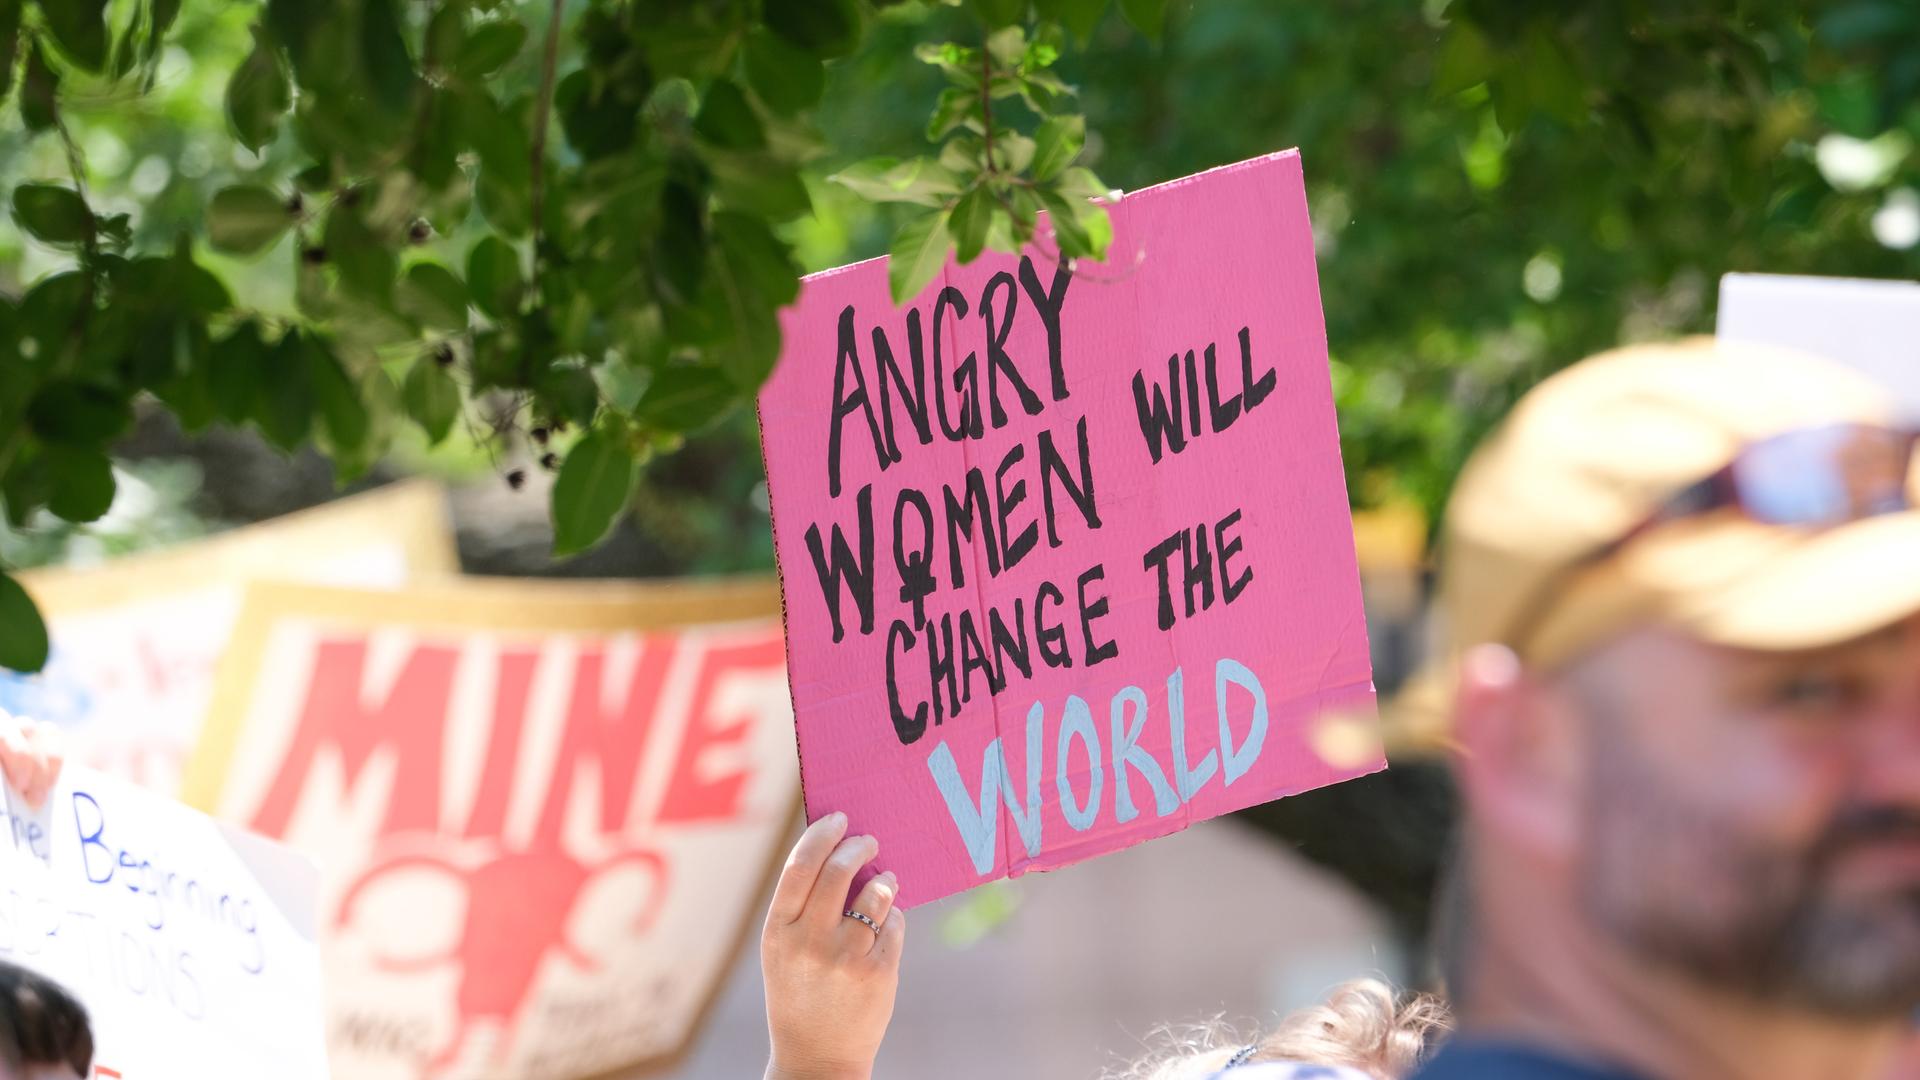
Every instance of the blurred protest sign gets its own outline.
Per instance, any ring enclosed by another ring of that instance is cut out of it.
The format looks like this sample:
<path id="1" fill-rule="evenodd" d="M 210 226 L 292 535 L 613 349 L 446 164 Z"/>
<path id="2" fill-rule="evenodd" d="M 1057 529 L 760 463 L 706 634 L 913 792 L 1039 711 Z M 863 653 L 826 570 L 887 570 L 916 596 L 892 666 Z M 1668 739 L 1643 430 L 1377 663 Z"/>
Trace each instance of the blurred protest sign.
<path id="1" fill-rule="evenodd" d="M 48 975 L 80 998 L 91 1016 L 97 1076 L 145 1080 L 252 1080 L 267 1076 L 311 1080 L 326 1078 L 320 964 L 312 909 L 319 878 L 312 864 L 288 850 L 110 776 L 69 766 L 45 806 L 33 812 L 10 789 L 5 796 L 5 836 L 0 838 L 0 958 Z"/>
<path id="2" fill-rule="evenodd" d="M 182 546 L 120 558 L 94 567 L 40 569 L 18 576 L 48 620 L 53 651 L 45 671 L 31 677 L 0 671 L 0 708 L 62 726 L 73 759 L 164 793 L 177 792 L 181 770 L 200 733 L 219 658 L 226 647 L 246 581 L 267 577 L 371 587 L 397 586 L 414 577 L 458 571 L 442 490 L 427 481 L 397 484 Z"/>
<path id="3" fill-rule="evenodd" d="M 766 579 L 664 584 L 472 580 L 383 592 L 281 584 L 251 586 L 187 786 L 192 802 L 316 857 L 326 869 L 321 902 L 334 1076 L 356 1080 L 438 1077 L 585 1077 L 672 1058 L 686 1046 L 738 949 L 795 820 L 798 786 L 775 585 Z"/>
<path id="4" fill-rule="evenodd" d="M 1920 336 L 1920 283 L 1895 281 L 1757 274 L 1726 274 L 1721 281 L 1716 334 L 1721 338 L 1791 347 L 1842 362 L 1883 383 L 1893 394 L 1902 418 L 1920 423 L 1920 357 L 1913 344 Z"/>
<path id="5" fill-rule="evenodd" d="M 1376 738 L 1358 759 L 1332 763 L 1314 753 L 1307 729 L 1326 712 L 1372 717 L 1373 690 L 1300 159 L 1289 151 L 1131 194 L 1114 208 L 1111 264 L 1070 271 L 1042 250 L 948 265 L 906 309 L 891 305 L 884 259 L 808 277 L 797 305 L 783 314 L 784 353 L 759 398 L 809 818 L 840 809 L 880 840 L 879 866 L 899 872 L 902 903 L 917 904 L 998 877 L 1055 867 L 1180 829 L 1196 820 L 1383 768 Z"/>

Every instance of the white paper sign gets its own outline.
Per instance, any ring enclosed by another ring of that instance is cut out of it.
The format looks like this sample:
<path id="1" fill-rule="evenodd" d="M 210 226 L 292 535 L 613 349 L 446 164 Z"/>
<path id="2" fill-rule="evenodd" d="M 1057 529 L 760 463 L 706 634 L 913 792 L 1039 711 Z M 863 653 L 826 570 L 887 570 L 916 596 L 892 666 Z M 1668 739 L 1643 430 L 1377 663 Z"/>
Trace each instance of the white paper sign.
<path id="1" fill-rule="evenodd" d="M 1757 274 L 1726 274 L 1721 281 L 1717 337 L 1794 348 L 1849 365 L 1890 388 L 1902 419 L 1920 423 L 1920 283 L 1913 282 Z"/>
<path id="2" fill-rule="evenodd" d="M 322 1080 L 327 1075 L 320 968 L 312 915 L 318 877 L 315 866 L 289 850 L 104 774 L 70 767 L 46 805 L 32 813 L 11 789 L 0 807 L 0 958 L 47 975 L 78 996 L 90 1014 L 96 1049 L 95 1076 L 137 1080 Z"/>

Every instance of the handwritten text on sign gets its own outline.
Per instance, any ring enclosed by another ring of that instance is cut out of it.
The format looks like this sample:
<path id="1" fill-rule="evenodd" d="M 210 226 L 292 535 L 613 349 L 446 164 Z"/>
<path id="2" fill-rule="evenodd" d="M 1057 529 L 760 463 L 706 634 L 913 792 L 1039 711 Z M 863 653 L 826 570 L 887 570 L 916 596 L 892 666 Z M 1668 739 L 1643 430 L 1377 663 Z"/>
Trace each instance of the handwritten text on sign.
<path id="1" fill-rule="evenodd" d="M 810 278 L 784 324 L 785 353 L 759 399 L 788 625 L 788 650 L 809 817 L 840 809 L 881 841 L 880 865 L 899 872 L 905 902 L 920 903 L 996 877 L 1057 866 L 1181 828 L 1193 821 L 1381 768 L 1380 756 L 1332 765 L 1308 750 L 1307 726 L 1322 713 L 1371 711 L 1371 679 L 1299 157 L 1290 151 L 1136 193 L 1114 208 L 1113 265 L 1072 272 L 1038 251 L 951 266 L 906 308 L 890 305 L 884 261 L 861 264 Z"/>
<path id="2" fill-rule="evenodd" d="M 183 806 L 83 768 L 73 767 L 44 807 L 31 812 L 9 791 L 0 806 L 0 959 L 41 971 L 79 996 L 90 1012 L 101 1074 L 114 1070 L 127 1077 L 233 1080 L 271 1075 L 319 1080 L 327 1074 L 321 1022 L 320 968 L 311 915 L 317 876 L 311 864 L 256 837 L 241 835 Z"/>

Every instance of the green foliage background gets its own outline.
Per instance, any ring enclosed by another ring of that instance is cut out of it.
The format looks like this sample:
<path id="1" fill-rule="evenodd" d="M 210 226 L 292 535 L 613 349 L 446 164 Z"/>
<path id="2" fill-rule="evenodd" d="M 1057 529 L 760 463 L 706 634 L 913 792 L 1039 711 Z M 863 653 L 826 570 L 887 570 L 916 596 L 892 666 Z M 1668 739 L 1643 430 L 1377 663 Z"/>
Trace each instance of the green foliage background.
<path id="1" fill-rule="evenodd" d="M 776 312 L 802 272 L 893 250 L 896 292 L 911 292 L 952 243 L 965 256 L 1034 239 L 1080 257 L 1105 248 L 1100 196 L 1294 145 L 1305 154 L 1350 490 L 1358 505 L 1408 498 L 1435 513 L 1466 449 L 1519 392 L 1553 368 L 1623 339 L 1710 329 L 1716 278 L 1729 269 L 1920 277 L 1905 221 L 1916 213 L 1920 7 L 1896 0 L 1692 2 L 1117 0 L 1009 0 L 871 5 L 855 0 L 266 0 L 0 0 L 0 188 L 11 216 L 0 228 L 0 497 L 14 529 L 56 531 L 101 517 L 118 487 L 110 453 L 138 407 L 168 408 L 189 429 L 246 424 L 283 449 L 319 444 L 349 479 L 386 456 L 433 468 L 494 461 L 515 446 L 560 473 L 552 493 L 558 553 L 592 547 L 624 511 L 674 516 L 700 566 L 764 561 L 764 535 L 742 535 L 735 516 L 647 499 L 641 473 L 691 439 L 714 498 L 736 499 L 759 472 L 749 399 L 778 351 Z M 24 593 L 0 574 L 0 665 L 36 667 L 46 645 Z"/>

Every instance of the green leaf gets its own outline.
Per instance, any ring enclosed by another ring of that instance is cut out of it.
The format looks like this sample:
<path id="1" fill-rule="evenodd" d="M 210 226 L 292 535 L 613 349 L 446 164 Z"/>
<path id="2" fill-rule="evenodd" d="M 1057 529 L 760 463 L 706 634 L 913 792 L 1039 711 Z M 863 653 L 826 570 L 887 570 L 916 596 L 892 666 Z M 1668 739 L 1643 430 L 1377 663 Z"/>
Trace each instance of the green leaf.
<path id="1" fill-rule="evenodd" d="M 335 456 L 351 456 L 363 446 L 370 432 L 370 417 L 358 389 L 325 340 L 316 336 L 307 336 L 304 352 L 309 369 L 309 378 L 325 434 Z"/>
<path id="2" fill-rule="evenodd" d="M 1168 4 L 1166 0 L 1120 0 L 1120 7 L 1125 18 L 1151 41 L 1158 41 L 1164 28 Z"/>
<path id="3" fill-rule="evenodd" d="M 294 222 L 296 216 L 290 212 L 287 200 L 264 188 L 253 185 L 236 185 L 223 188 L 215 194 L 209 206 L 207 218 L 210 244 L 217 250 L 243 255 L 257 253 L 272 245 Z"/>
<path id="4" fill-rule="evenodd" d="M 227 118 L 237 139 L 249 149 L 258 152 L 274 139 L 280 119 L 291 105 L 290 87 L 277 50 L 268 39 L 262 27 L 256 25 L 253 29 L 255 43 L 251 52 L 235 71 L 227 85 L 225 101 Z"/>
<path id="5" fill-rule="evenodd" d="M 450 331 L 464 330 L 469 325 L 467 288 L 450 270 L 436 263 L 422 262 L 409 267 L 401 280 L 396 296 L 396 306 L 401 313 L 431 329 Z"/>
<path id="6" fill-rule="evenodd" d="M 57 123 L 58 112 L 56 103 L 59 79 L 47 62 L 40 42 L 35 39 L 28 52 L 23 80 L 20 107 L 24 125 L 30 133 L 39 133 L 53 129 Z"/>
<path id="7" fill-rule="evenodd" d="M 948 229 L 948 213 L 942 211 L 920 216 L 899 228 L 890 251 L 888 273 L 892 299 L 896 305 L 905 303 L 918 294 L 940 273 L 946 262 L 951 245 Z"/>
<path id="8" fill-rule="evenodd" d="M 790 247 L 776 236 L 764 221 L 752 215 L 721 211 L 713 215 L 712 227 L 718 236 L 721 253 L 744 269 L 744 276 L 777 307 L 791 302 L 798 296 L 800 268 Z"/>
<path id="9" fill-rule="evenodd" d="M 763 18 L 771 31 L 820 58 L 832 58 L 850 54 L 858 43 L 861 29 L 861 18 L 857 0 L 775 0 L 764 7 Z"/>
<path id="10" fill-rule="evenodd" d="M 552 489 L 551 506 L 555 536 L 554 553 L 557 558 L 576 554 L 598 544 L 611 530 L 620 513 L 625 509 L 635 476 L 635 458 L 619 434 L 599 429 L 583 437 L 569 452 Z"/>
<path id="11" fill-rule="evenodd" d="M 530 188 L 516 185 L 510 180 L 484 167 L 479 175 L 475 190 L 475 203 L 488 224 L 501 234 L 518 238 L 528 234 L 531 224 Z"/>
<path id="12" fill-rule="evenodd" d="M 1586 117 L 1585 84 L 1574 67 L 1571 59 L 1551 33 L 1537 25 L 1529 36 L 1521 70 L 1527 84 L 1526 96 L 1533 108 L 1544 112 L 1569 125 L 1577 124 Z"/>
<path id="13" fill-rule="evenodd" d="M 762 27 L 757 27 L 748 35 L 743 52 L 743 63 L 749 85 L 764 104 L 778 114 L 790 116 L 817 103 L 825 87 L 825 70 L 820 60 Z"/>
<path id="14" fill-rule="evenodd" d="M 96 218 L 95 223 L 102 245 L 112 250 L 124 250 L 131 242 L 131 216 L 126 213 L 119 213 Z"/>
<path id="15" fill-rule="evenodd" d="M 1076 207 L 1054 192 L 1046 189 L 1040 189 L 1035 192 L 1048 213 L 1048 224 L 1052 227 L 1055 243 L 1062 259 L 1067 259 L 1093 255 L 1092 239 L 1076 211 Z"/>
<path id="16" fill-rule="evenodd" d="M 416 83 L 413 61 L 407 49 L 395 0 L 362 0 L 360 13 L 361 57 L 365 72 L 376 99 L 387 111 L 396 112 L 408 109 Z"/>
<path id="17" fill-rule="evenodd" d="M 986 43 L 987 52 L 1003 68 L 1011 68 L 1022 62 L 1027 46 L 1024 26 L 1011 25 L 991 32 Z M 1026 0 L 991 0 L 987 4 L 980 0 L 975 0 L 976 7 L 980 9 L 989 26 L 999 26 L 1021 18 Z M 1002 9 L 991 13 L 985 9 L 990 6 Z"/>
<path id="18" fill-rule="evenodd" d="M 460 389 L 447 370 L 430 354 L 419 356 L 410 369 L 402 390 L 404 406 L 408 415 L 420 426 L 427 436 L 429 445 L 436 445 L 445 438 L 459 414 L 461 406 Z"/>
<path id="19" fill-rule="evenodd" d="M 713 149 L 703 155 L 705 163 L 712 171 L 714 184 L 722 203 L 731 208 L 757 214 L 771 221 L 786 221 L 811 211 L 810 197 L 794 163 L 767 152 L 741 152 Z"/>
<path id="20" fill-rule="evenodd" d="M 1066 170 L 1055 187 L 1063 196 L 1072 200 L 1100 199 L 1111 201 L 1115 196 L 1114 191 L 1089 169 L 1082 167 L 1074 167 Z"/>
<path id="21" fill-rule="evenodd" d="M 38 609 L 28 594 L 11 576 L 0 571 L 0 666 L 24 673 L 38 672 L 45 666 L 49 650 L 48 634 Z"/>
<path id="22" fill-rule="evenodd" d="M 150 26 L 145 51 L 146 58 L 150 59 L 157 54 L 161 43 L 177 18 L 184 0 L 151 0 L 149 10 Z"/>
<path id="23" fill-rule="evenodd" d="M 100 72 L 105 68 L 108 52 L 108 37 L 105 16 L 108 0 L 52 0 L 39 5 L 48 29 L 65 54 L 79 67 L 92 72 Z"/>
<path id="24" fill-rule="evenodd" d="M 827 178 L 870 200 L 884 202 L 905 202 L 934 207 L 942 206 L 961 191 L 961 181 L 952 171 L 931 158 L 919 157 L 902 162 L 892 158 L 876 158 L 854 164 Z"/>
<path id="25" fill-rule="evenodd" d="M 1036 0 L 1036 6 L 1042 18 L 1056 20 L 1084 44 L 1098 25 L 1108 5 L 1108 0 Z"/>
<path id="26" fill-rule="evenodd" d="M 924 42 L 914 46 L 913 55 L 921 62 L 941 68 L 951 80 L 960 85 L 972 86 L 977 93 L 981 76 L 981 59 L 978 50 L 952 41 L 942 42 Z"/>
<path id="27" fill-rule="evenodd" d="M 208 360 L 208 390 L 216 414 L 228 423 L 241 424 L 254 415 L 262 381 L 269 358 L 269 351 L 259 334 L 257 325 L 250 320 L 239 324 L 224 338 L 213 343 Z"/>
<path id="28" fill-rule="evenodd" d="M 17 222 L 31 235 L 45 243 L 57 245 L 74 245 L 86 242 L 93 234 L 94 218 L 84 199 L 72 189 L 50 184 L 22 184 L 13 192 L 13 214 Z"/>
<path id="29" fill-rule="evenodd" d="M 50 448 L 45 457 L 52 485 L 48 507 L 56 516 L 73 523 L 92 522 L 105 515 L 112 503 L 115 492 L 115 481 L 108 456 L 97 450 Z"/>
<path id="30" fill-rule="evenodd" d="M 638 137 L 641 106 L 625 95 L 626 87 L 611 84 L 597 87 L 593 71 L 583 68 L 562 79 L 556 89 L 556 106 L 568 143 L 588 160 L 596 160 L 620 153 L 632 147 Z"/>
<path id="31" fill-rule="evenodd" d="M 980 131 L 983 108 L 978 90 L 959 87 L 949 87 L 943 91 L 937 100 L 927 128 L 927 138 L 931 141 L 938 141 L 954 129 L 965 125 Z"/>
<path id="32" fill-rule="evenodd" d="M 1463 16 L 1456 15 L 1442 45 L 1430 89 L 1431 96 L 1438 99 L 1487 81 L 1497 73 L 1497 56 L 1483 34 Z"/>
<path id="33" fill-rule="evenodd" d="M 1012 131 L 1008 131 L 999 135 L 994 141 L 993 154 L 1000 169 L 1013 173 L 1023 172 L 1029 168 L 1035 158 L 1037 147 L 1036 140 Z"/>
<path id="34" fill-rule="evenodd" d="M 599 389 L 591 373 L 581 367 L 556 367 L 548 370 L 539 381 L 537 392 L 553 414 L 583 428 L 590 426 L 593 422 L 600 403 Z"/>
<path id="35" fill-rule="evenodd" d="M 689 432 L 703 428 L 717 419 L 743 398 L 741 390 L 725 373 L 710 367 L 682 365 L 658 370 L 635 409 L 637 419 L 648 427 L 671 432 Z"/>
<path id="36" fill-rule="evenodd" d="M 475 90 L 461 95 L 461 126 L 479 158 L 484 173 L 492 176 L 509 190 L 524 193 L 530 184 L 531 174 L 530 140 L 519 119 L 501 106 L 487 92 Z"/>
<path id="37" fill-rule="evenodd" d="M 396 256 L 389 244 L 371 231 L 357 211 L 337 204 L 329 215 L 323 242 L 329 258 L 338 269 L 341 285 L 351 293 L 374 300 L 383 300 L 392 294 L 395 274 Z"/>
<path id="38" fill-rule="evenodd" d="M 737 387 L 749 392 L 759 389 L 778 358 L 781 338 L 776 314 L 778 307 L 797 292 L 797 269 L 784 245 L 757 219 L 738 214 L 716 214 L 712 225 L 719 241 L 712 253 L 712 270 L 704 305 L 725 329 L 725 335 L 707 351 Z"/>
<path id="39" fill-rule="evenodd" d="M 659 284 L 668 298 L 690 304 L 697 296 L 704 276 L 707 252 L 706 227 L 702 212 L 703 196 L 685 183 L 674 181 L 665 185 L 661 192 L 660 205 L 661 221 L 655 241 L 654 266 L 659 276 Z"/>
<path id="40" fill-rule="evenodd" d="M 259 395 L 254 405 L 253 416 L 264 437 L 283 451 L 291 453 L 304 442 L 312 424 L 313 409 L 310 368 L 300 331 L 290 329 L 272 349 L 260 369 Z"/>
<path id="41" fill-rule="evenodd" d="M 715 80 L 708 88 L 693 126 L 697 134 L 714 145 L 735 150 L 750 150 L 766 146 L 765 132 L 747 99 L 736 84 L 727 80 Z"/>
<path id="42" fill-rule="evenodd" d="M 156 397 L 170 409 L 183 430 L 190 434 L 200 433 L 212 425 L 218 415 L 209 384 L 211 344 L 205 324 L 185 318 L 175 320 L 172 335 L 172 361 L 170 374 L 162 375 L 152 388 Z"/>
<path id="43" fill-rule="evenodd" d="M 126 431 L 132 424 L 132 406 L 125 396 L 100 385 L 69 377 L 51 379 L 43 384 L 28 406 L 28 422 L 34 434 L 49 445 L 82 448 L 101 448 Z"/>
<path id="44" fill-rule="evenodd" d="M 996 207 L 989 189 L 983 184 L 975 187 L 961 197 L 953 209 L 949 227 L 955 241 L 955 258 L 962 264 L 969 263 L 981 253 L 991 226 Z"/>
<path id="45" fill-rule="evenodd" d="M 489 236 L 477 243 L 468 256 L 467 277 L 474 305 L 496 321 L 518 314 L 525 286 L 518 254 L 511 245 L 496 237 Z"/>
<path id="46" fill-rule="evenodd" d="M 493 74 L 516 57 L 524 46 L 528 36 L 527 28 L 517 21 L 509 19 L 484 24 L 474 29 L 452 60 L 452 68 L 455 73 L 468 80 L 479 80 Z"/>
<path id="47" fill-rule="evenodd" d="M 1034 137 L 1036 149 L 1031 169 L 1035 181 L 1046 182 L 1061 174 L 1078 157 L 1085 144 L 1085 121 L 1083 115 L 1049 116 L 1038 128 Z"/>
<path id="48" fill-rule="evenodd" d="M 36 363 L 42 366 L 57 362 L 90 313 L 85 306 L 93 298 L 87 275 L 78 271 L 70 271 L 45 277 L 30 289 L 20 302 L 18 320 L 21 337 L 36 345 Z M 18 353 L 6 359 L 13 361 Z"/>
<path id="49" fill-rule="evenodd" d="M 431 69 L 446 70 L 451 68 L 454 58 L 465 43 L 466 35 L 463 4 L 441 4 L 429 20 L 423 41 L 422 66 Z"/>
<path id="50" fill-rule="evenodd" d="M 10 86 L 20 38 L 19 32 L 23 0 L 0 0 L 0 101 L 4 101 Z"/>
<path id="51" fill-rule="evenodd" d="M 1110 213 L 1106 207 L 1089 203 L 1080 203 L 1077 208 L 1076 219 L 1088 238 L 1088 254 L 1092 259 L 1105 260 L 1113 238 L 1113 228 Z"/>

